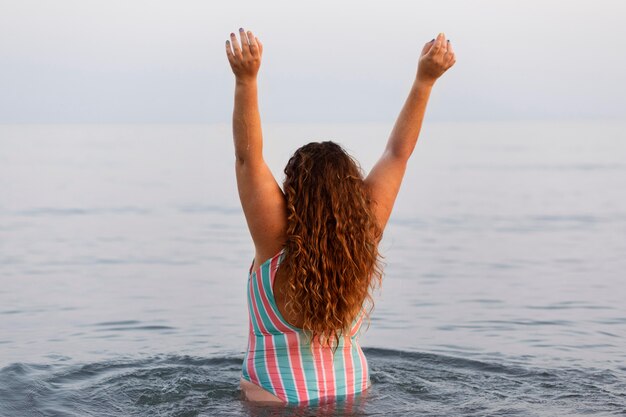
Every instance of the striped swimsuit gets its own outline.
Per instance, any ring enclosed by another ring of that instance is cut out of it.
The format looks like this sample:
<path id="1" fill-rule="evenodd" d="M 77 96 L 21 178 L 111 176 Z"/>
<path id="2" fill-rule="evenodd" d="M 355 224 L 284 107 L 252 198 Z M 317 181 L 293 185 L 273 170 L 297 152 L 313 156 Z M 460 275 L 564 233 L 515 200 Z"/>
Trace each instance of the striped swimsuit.
<path id="1" fill-rule="evenodd" d="M 287 403 L 294 404 L 317 404 L 331 400 L 351 399 L 369 387 L 370 383 L 367 361 L 358 343 L 358 337 L 363 318 L 362 314 L 354 323 L 350 334 L 341 339 L 334 356 L 331 347 L 323 347 L 317 341 L 311 346 L 302 330 L 287 323 L 277 308 L 272 288 L 276 272 L 284 257 L 284 249 L 263 263 L 254 273 L 251 266 L 248 281 L 249 340 L 246 354 L 243 361 L 242 378 L 263 388 Z"/>

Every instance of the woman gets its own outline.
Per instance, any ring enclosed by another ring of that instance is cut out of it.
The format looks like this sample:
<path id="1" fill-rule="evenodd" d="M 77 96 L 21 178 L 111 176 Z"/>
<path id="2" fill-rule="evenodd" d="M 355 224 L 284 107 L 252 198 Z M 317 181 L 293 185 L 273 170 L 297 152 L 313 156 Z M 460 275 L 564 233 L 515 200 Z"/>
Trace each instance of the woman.
<path id="1" fill-rule="evenodd" d="M 245 398 L 254 401 L 308 404 L 355 397 L 370 386 L 367 361 L 358 343 L 359 329 L 372 308 L 370 289 L 380 283 L 378 244 L 393 207 L 409 158 L 416 144 L 430 93 L 435 81 L 456 62 L 454 51 L 443 33 L 423 46 L 415 81 L 397 120 L 382 156 L 365 179 L 354 160 L 338 145 L 332 142 L 310 143 L 297 150 L 287 164 L 282 191 L 263 159 L 261 122 L 257 103 L 257 77 L 264 46 L 251 32 L 239 29 L 240 41 L 233 32 L 226 44 L 226 53 L 236 79 L 233 120 L 237 183 L 240 199 L 256 252 L 248 276 L 249 342 L 242 370 L 241 387 Z"/>

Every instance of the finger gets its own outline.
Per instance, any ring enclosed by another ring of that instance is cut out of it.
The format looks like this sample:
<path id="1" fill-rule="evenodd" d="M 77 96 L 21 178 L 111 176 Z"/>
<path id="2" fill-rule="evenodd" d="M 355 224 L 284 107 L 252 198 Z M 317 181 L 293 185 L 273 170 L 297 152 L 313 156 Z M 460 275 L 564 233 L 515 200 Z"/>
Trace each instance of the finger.
<path id="1" fill-rule="evenodd" d="M 241 39 L 241 43 L 242 55 L 245 56 L 249 54 L 250 54 L 250 50 L 248 38 L 246 33 L 244 29 L 243 28 L 239 28 L 239 34 Z"/>
<path id="2" fill-rule="evenodd" d="M 424 46 L 422 50 L 421 55 L 427 54 L 435 43 L 435 39 L 430 40 L 432 41 L 427 42 Z"/>
<path id="3" fill-rule="evenodd" d="M 445 56 L 447 60 L 448 56 L 449 55 L 454 55 L 454 51 L 452 45 L 452 44 L 448 39 L 447 41 L 447 47 L 446 54 Z"/>
<path id="4" fill-rule="evenodd" d="M 443 33 L 439 33 L 436 39 L 434 44 L 429 53 L 433 55 L 441 53 L 443 49 L 443 45 L 445 42 L 445 36 Z"/>
<path id="5" fill-rule="evenodd" d="M 263 53 L 263 45 L 258 37 L 255 37 L 255 39 L 259 47 L 260 54 L 262 55 Z"/>
<path id="6" fill-rule="evenodd" d="M 236 36 L 233 32 L 230 35 L 230 41 L 232 45 L 233 49 L 233 54 L 235 58 L 242 58 L 242 53 L 241 49 L 239 45 L 239 41 L 238 41 Z"/>
<path id="7" fill-rule="evenodd" d="M 259 47 L 257 43 L 257 39 L 250 30 L 249 32 L 248 30 L 247 35 L 250 45 L 250 51 L 253 56 L 257 57 L 260 53 Z"/>
<path id="8" fill-rule="evenodd" d="M 449 68 L 453 66 L 456 62 L 456 57 L 454 53 L 450 55 L 445 62 L 446 69 L 447 68 Z"/>
<path id="9" fill-rule="evenodd" d="M 448 46 L 448 42 L 444 33 L 442 31 L 442 43 L 440 53 L 445 55 L 445 54 L 447 51 Z"/>
<path id="10" fill-rule="evenodd" d="M 234 57 L 232 49 L 229 40 L 226 40 L 226 45 L 225 43 L 227 57 L 229 62 L 229 63 L 233 64 L 234 62 Z"/>
<path id="11" fill-rule="evenodd" d="M 438 34 L 434 41 L 432 46 L 429 52 L 429 55 L 433 55 L 437 53 L 440 50 L 441 46 L 440 37 L 441 39 L 441 34 Z"/>

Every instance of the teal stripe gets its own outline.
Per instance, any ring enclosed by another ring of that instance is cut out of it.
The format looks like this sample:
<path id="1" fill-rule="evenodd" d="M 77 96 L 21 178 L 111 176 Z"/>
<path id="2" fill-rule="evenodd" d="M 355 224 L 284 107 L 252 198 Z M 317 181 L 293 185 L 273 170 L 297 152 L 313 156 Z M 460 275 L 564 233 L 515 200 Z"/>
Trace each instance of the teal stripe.
<path id="1" fill-rule="evenodd" d="M 270 282 L 271 270 L 271 262 L 268 262 L 262 269 L 261 279 L 264 293 L 270 305 L 270 307 L 275 313 L 277 309 L 273 301 L 273 297 L 270 297 L 271 293 L 271 286 Z M 268 330 L 272 329 L 271 330 L 273 334 L 281 333 L 275 325 L 269 318 L 269 314 L 264 304 L 263 306 L 263 311 L 267 320 L 268 324 Z"/>
<path id="2" fill-rule="evenodd" d="M 363 352 L 363 357 L 365 364 L 364 372 L 366 373 L 366 377 L 367 381 L 366 386 L 369 386 L 370 382 L 371 383 L 370 379 L 369 364 L 367 360 L 367 358 Z"/>
<path id="3" fill-rule="evenodd" d="M 266 387 L 274 387 L 271 383 L 267 368 L 264 360 L 265 356 L 265 343 L 263 337 L 255 337 L 255 345 L 253 365 L 261 386 Z M 254 308 L 249 295 L 250 309 L 251 314 L 250 314 L 254 329 L 257 329 L 260 335 L 260 329 L 254 312 Z"/>
<path id="4" fill-rule="evenodd" d="M 352 346 L 352 354 L 354 365 L 353 370 L 354 368 L 354 383 L 355 393 L 361 392 L 362 368 L 360 359 L 359 350 L 357 343 L 353 339 Z"/>
<path id="5" fill-rule="evenodd" d="M 250 341 L 249 340 L 242 366 L 242 375 L 245 379 L 249 380 L 250 378 L 249 374 L 247 370 L 249 354 L 249 350 L 250 344 L 249 346 Z M 249 287 L 247 287 L 248 308 L 249 314 L 251 313 L 250 294 L 248 290 Z M 250 334 L 248 338 L 254 338 L 256 341 L 256 337 L 254 334 Z M 251 278 L 248 278 L 248 286 L 249 284 L 249 279 Z"/>
<path id="6" fill-rule="evenodd" d="M 289 358 L 289 353 L 287 341 L 287 336 L 281 331 L 271 322 L 267 310 L 263 306 L 263 321 L 271 332 L 276 334 L 276 336 L 271 336 L 277 353 L 277 360 L 283 383 L 289 402 L 298 402 L 299 400 L 295 381 L 291 371 L 292 367 Z M 273 311 L 276 317 L 280 320 L 280 315 L 272 293 L 271 280 L 272 273 L 271 268 L 271 262 L 269 262 L 261 268 L 261 276 L 262 286 L 269 302 L 270 307 Z M 257 293 L 261 290 L 258 286 L 254 288 Z"/>
<path id="7" fill-rule="evenodd" d="M 265 342 L 263 337 L 257 339 L 257 344 L 255 352 L 254 366 L 261 386 L 267 389 L 276 395 L 276 392 L 274 392 L 273 385 L 270 378 L 267 367 L 264 360 L 266 355 Z"/>
<path id="8" fill-rule="evenodd" d="M 342 337 L 339 342 L 337 349 L 333 357 L 335 373 L 335 394 L 337 398 L 342 398 L 346 397 L 347 391 L 347 381 L 345 375 L 345 364 L 346 356 L 343 351 L 345 344 L 345 339 Z"/>
<path id="9" fill-rule="evenodd" d="M 283 333 L 282 337 L 273 337 L 274 344 L 277 352 L 277 358 L 279 370 L 280 370 L 284 388 L 287 395 L 288 402 L 292 402 L 295 403 L 299 401 L 298 394 L 296 388 L 294 377 L 291 372 L 293 368 L 290 363 L 289 358 L 289 353 L 287 340 L 287 336 Z"/>
<path id="10" fill-rule="evenodd" d="M 286 325 L 288 327 L 293 327 L 288 325 L 282 320 L 280 320 L 282 316 L 279 311 L 274 297 L 272 288 L 271 283 L 271 273 L 270 269 L 271 267 L 271 263 L 268 263 L 267 268 L 267 272 L 262 274 L 262 280 L 263 286 L 266 290 L 265 293 L 269 301 L 270 307 L 273 311 L 275 315 L 281 323 Z M 276 332 L 283 333 L 280 331 L 274 327 Z"/>
<path id="11" fill-rule="evenodd" d="M 259 328 L 254 312 L 254 307 L 252 299 L 253 294 L 249 291 L 246 292 L 248 292 L 248 296 L 249 314 L 251 319 L 253 331 L 255 339 L 256 340 L 257 339 L 256 335 L 261 333 L 261 329 Z"/>
<path id="12" fill-rule="evenodd" d="M 267 332 L 274 334 L 278 332 L 276 328 L 272 323 L 265 308 L 263 304 L 262 299 L 260 294 L 259 281 L 258 277 L 255 277 L 253 284 L 253 289 L 258 311 L 261 318 L 262 323 L 265 328 Z M 269 271 L 269 267 L 264 265 L 261 269 L 261 280 L 263 277 L 263 275 Z"/>
<path id="13" fill-rule="evenodd" d="M 309 395 L 310 405 L 316 405 L 319 401 L 319 394 L 317 386 L 317 376 L 309 343 L 307 343 L 307 338 L 304 332 L 299 332 L 298 334 L 300 342 L 300 353 L 304 371 L 306 384 Z"/>

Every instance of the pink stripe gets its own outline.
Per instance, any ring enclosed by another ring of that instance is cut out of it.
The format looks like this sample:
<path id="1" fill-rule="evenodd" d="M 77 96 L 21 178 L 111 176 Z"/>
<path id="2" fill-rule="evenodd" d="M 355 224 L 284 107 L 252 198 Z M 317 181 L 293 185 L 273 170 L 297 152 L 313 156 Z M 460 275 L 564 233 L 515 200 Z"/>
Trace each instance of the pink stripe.
<path id="1" fill-rule="evenodd" d="M 311 346 L 313 361 L 317 378 L 317 390 L 320 398 L 323 396 L 325 385 L 323 365 L 322 364 L 319 355 L 319 341 L 312 341 Z"/>
<path id="2" fill-rule="evenodd" d="M 254 315 L 256 319 L 256 321 L 260 329 L 261 333 L 265 334 L 269 333 L 265 327 L 263 322 L 262 322 L 256 301 L 255 293 L 253 287 L 253 279 L 256 279 L 256 275 L 253 275 L 253 276 L 250 281 L 250 298 L 252 301 L 252 310 Z"/>
<path id="3" fill-rule="evenodd" d="M 267 289 L 263 287 L 262 295 L 261 299 L 273 325 L 285 335 L 287 341 L 288 357 L 290 364 L 290 371 L 295 387 L 298 402 L 307 399 L 306 382 L 302 362 L 299 349 L 299 339 L 298 334 L 285 324 L 281 318 L 276 314 L 270 303 L 267 295 L 270 290 L 273 294 L 273 288 Z M 275 275 L 278 268 L 278 260 L 281 252 L 270 261 L 270 285 L 272 285 L 275 279 Z M 300 378 L 300 384 L 304 386 L 304 393 L 298 385 L 298 381 L 295 375 L 298 371 Z M 281 383 L 283 383 L 281 374 Z M 263 285 L 262 279 L 260 284 Z M 276 361 L 278 360 L 276 356 Z"/>
<path id="4" fill-rule="evenodd" d="M 351 332 L 350 336 L 353 337 L 356 335 L 360 328 L 361 324 L 363 320 L 364 315 L 360 313 L 361 314 L 358 321 L 357 322 L 353 327 L 351 330 Z"/>
<path id="5" fill-rule="evenodd" d="M 299 401 L 303 401 L 309 398 L 306 383 L 306 377 L 304 373 L 303 364 L 300 349 L 300 344 L 299 335 L 296 333 L 286 333 L 287 342 L 288 346 L 292 372 L 294 376 L 293 380 Z"/>
<path id="6" fill-rule="evenodd" d="M 346 372 L 347 396 L 351 398 L 354 394 L 354 367 L 352 353 L 352 346 L 350 337 L 345 337 L 348 339 L 346 344 L 344 347 L 344 356 Z"/>
<path id="7" fill-rule="evenodd" d="M 360 347 L 359 347 L 358 351 L 362 369 L 362 376 L 361 387 L 362 391 L 367 389 L 368 371 L 365 357 Z"/>
<path id="8" fill-rule="evenodd" d="M 344 404 L 344 408 L 343 412 L 349 414 L 351 413 L 353 408 L 354 394 L 354 369 L 351 352 L 352 352 L 352 339 L 346 335 L 345 338 L 343 354 L 344 365 L 346 386 L 346 400 Z"/>
<path id="9" fill-rule="evenodd" d="M 280 252 L 272 258 L 270 266 L 270 285 L 273 287 L 274 282 L 276 273 L 278 268 L 278 261 L 281 252 Z"/>
<path id="10" fill-rule="evenodd" d="M 268 292 L 273 291 L 271 288 L 268 289 L 263 286 L 263 279 L 258 279 L 259 287 L 259 291 L 261 295 L 261 300 L 266 311 L 274 327 L 279 331 L 283 333 L 292 332 L 294 331 L 284 323 L 277 315 L 271 305 L 267 296 Z M 276 265 L 278 258 L 276 257 L 271 260 L 270 266 L 270 282 L 274 281 L 273 280 L 273 276 L 276 270 Z"/>
<path id="11" fill-rule="evenodd" d="M 270 357 L 268 371 L 270 378 L 277 389 L 277 396 L 286 401 L 287 401 L 287 398 L 281 371 L 278 362 L 278 355 L 274 343 L 274 339 L 275 335 L 269 335 L 266 339 L 268 344 L 271 345 L 271 355 Z M 280 321 L 276 322 L 278 319 L 270 305 L 267 296 L 268 289 L 265 288 L 263 284 L 263 274 L 261 269 L 261 277 L 257 277 L 257 281 L 262 302 L 265 310 L 273 326 L 284 333 L 286 332 L 280 328 Z M 272 280 L 272 275 L 276 270 L 277 254 L 270 262 L 269 275 L 270 273 L 270 283 Z M 270 351 L 267 347 L 266 346 L 266 351 Z"/>
<path id="12" fill-rule="evenodd" d="M 258 385 L 260 384 L 256 370 L 255 364 L 256 356 L 256 336 L 252 322 L 252 317 L 249 317 L 250 338 L 250 342 L 252 355 L 252 359 L 249 363 L 249 374 L 251 379 Z M 252 276 L 249 281 L 249 287 L 250 299 L 252 304 L 250 310 L 254 315 L 254 305 L 252 287 Z"/>
<path id="13" fill-rule="evenodd" d="M 344 346 L 342 347 L 341 354 L 341 358 L 343 366 L 343 379 L 345 390 L 346 390 L 345 395 L 347 396 L 348 387 L 347 383 L 348 379 L 348 374 L 346 366 L 346 344 L 348 343 L 348 339 L 347 336 L 342 336 L 342 338 L 344 342 Z"/>
<path id="14" fill-rule="evenodd" d="M 277 329 L 286 335 L 292 376 L 299 402 L 304 402 L 309 400 L 309 396 L 303 362 L 300 350 L 300 337 L 298 332 L 293 329 L 280 317 L 275 312 L 271 305 L 267 296 L 267 292 L 271 291 L 273 295 L 273 288 L 265 290 L 263 295 L 262 300 L 272 320 Z M 280 257 L 281 251 L 272 260 L 270 264 L 270 284 L 272 288 L 279 265 L 278 261 Z"/>
<path id="15" fill-rule="evenodd" d="M 326 398 L 327 396 L 327 388 L 326 369 L 324 361 L 324 352 L 321 343 L 319 343 L 318 346 L 318 358 L 320 366 L 322 378 L 322 385 L 321 383 L 322 388 L 320 391 L 320 397 Z"/>
<path id="16" fill-rule="evenodd" d="M 246 365 L 249 377 L 250 377 L 251 381 L 259 385 L 260 382 L 257 375 L 256 370 L 254 366 L 256 342 L 256 336 L 254 333 L 251 318 L 249 318 L 249 338 L 248 361 Z"/>
<path id="17" fill-rule="evenodd" d="M 322 378 L 323 384 L 322 382 L 323 390 L 321 390 L 320 395 L 321 396 L 325 398 L 327 397 L 327 382 L 326 371 L 327 371 L 324 360 L 324 350 L 321 343 L 318 343 L 318 353 L 319 351 L 318 357 L 321 370 Z"/>
<path id="18" fill-rule="evenodd" d="M 264 308 L 272 324 L 276 329 L 284 334 L 291 332 L 293 331 L 283 323 L 276 314 L 269 301 L 268 292 L 273 290 L 270 288 L 265 288 L 264 283 L 262 269 L 260 279 L 257 273 L 257 283 L 259 287 L 260 298 Z M 268 370 L 268 372 L 272 373 L 272 382 L 280 386 L 279 390 L 283 395 L 276 395 L 285 400 L 287 399 L 285 387 L 278 361 L 278 353 L 275 348 L 274 343 L 274 339 L 275 335 L 270 335 L 266 337 L 266 339 L 272 347 L 273 353 Z M 270 283 L 272 282 L 277 269 L 277 268 L 279 254 L 273 257 L 270 262 L 269 272 Z M 290 369 L 293 376 L 293 369 Z"/>
<path id="19" fill-rule="evenodd" d="M 268 373 L 271 382 L 274 387 L 277 396 L 285 401 L 287 400 L 281 374 L 279 369 L 277 360 L 276 355 L 276 350 L 274 344 L 273 337 L 266 337 L 265 340 L 266 344 L 265 348 L 267 355 L 266 355 L 268 367 Z"/>
<path id="20" fill-rule="evenodd" d="M 258 325 L 260 329 L 262 334 L 268 334 L 267 330 L 264 325 L 261 319 L 256 302 L 255 294 L 253 290 L 252 278 L 257 279 L 256 274 L 251 277 L 250 283 L 250 298 L 252 301 L 252 310 L 255 316 Z M 267 369 L 269 375 L 269 367 L 267 361 L 267 354 L 263 355 L 263 360 L 265 364 L 265 368 Z M 270 376 L 270 384 L 272 385 L 272 389 L 276 392 L 276 387 L 273 380 Z M 265 352 L 267 352 L 267 343 L 265 347 Z M 264 341 L 268 339 L 264 338 Z"/>
<path id="21" fill-rule="evenodd" d="M 329 386 L 330 378 L 328 374 L 330 372 L 332 372 L 332 369 L 328 369 L 327 364 L 326 356 L 327 348 L 320 343 L 318 343 L 319 351 L 319 361 L 323 378 L 323 390 L 320 391 L 320 404 L 327 404 L 332 401 L 332 397 L 329 393 Z"/>
<path id="22" fill-rule="evenodd" d="M 336 395 L 335 387 L 336 385 L 332 349 L 329 347 L 325 347 L 323 351 L 324 353 L 324 367 L 326 371 L 327 389 L 326 395 L 329 397 L 335 397 Z"/>
<path id="23" fill-rule="evenodd" d="M 354 402 L 354 397 L 350 396 L 351 397 L 347 397 L 345 403 L 344 401 L 343 414 L 346 415 L 352 415 Z"/>
<path id="24" fill-rule="evenodd" d="M 265 343 L 265 351 L 264 360 L 272 387 L 276 395 L 281 399 L 286 400 L 285 391 L 276 356 L 276 350 L 274 346 L 273 337 L 263 323 L 256 301 L 255 294 L 251 286 L 251 298 L 253 301 L 253 309 L 257 322 L 266 336 L 263 338 Z M 259 287 L 259 293 L 263 293 L 262 283 L 258 274 L 254 274 L 252 278 L 256 279 Z"/>

